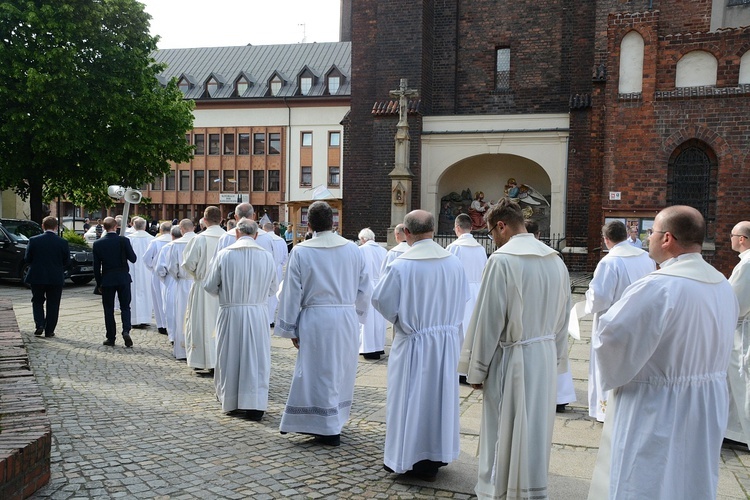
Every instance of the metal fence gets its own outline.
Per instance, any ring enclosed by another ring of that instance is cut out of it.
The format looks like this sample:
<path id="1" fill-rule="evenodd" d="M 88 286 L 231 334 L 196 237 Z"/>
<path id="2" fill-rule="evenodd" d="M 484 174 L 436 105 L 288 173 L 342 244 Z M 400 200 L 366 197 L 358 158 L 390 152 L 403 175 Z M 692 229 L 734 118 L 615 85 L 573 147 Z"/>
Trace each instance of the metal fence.
<path id="1" fill-rule="evenodd" d="M 559 251 L 561 251 L 563 243 L 565 239 L 564 235 L 553 234 L 546 236 L 542 236 L 538 239 L 546 244 Z M 487 234 L 473 234 L 474 238 L 484 247 L 488 256 L 496 250 L 495 245 L 491 237 Z M 434 240 L 444 248 L 457 239 L 457 237 L 453 234 L 439 234 L 434 236 Z"/>

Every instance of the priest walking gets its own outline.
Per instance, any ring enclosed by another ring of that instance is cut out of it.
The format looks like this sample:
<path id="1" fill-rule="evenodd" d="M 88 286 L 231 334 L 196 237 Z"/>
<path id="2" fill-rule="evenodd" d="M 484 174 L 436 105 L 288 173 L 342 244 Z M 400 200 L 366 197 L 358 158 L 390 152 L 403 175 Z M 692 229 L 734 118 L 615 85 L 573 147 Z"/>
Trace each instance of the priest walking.
<path id="1" fill-rule="evenodd" d="M 207 292 L 218 297 L 220 303 L 216 327 L 217 339 L 216 363 L 214 379 L 216 392 L 224 413 L 245 416 L 251 420 L 260 421 L 267 408 L 270 373 L 270 337 L 266 321 L 268 296 L 275 294 L 277 288 L 275 262 L 270 254 L 255 243 L 258 227 L 255 221 L 243 217 L 236 225 L 236 242 L 217 254 L 210 266 L 204 282 L 204 287 Z"/>
<path id="2" fill-rule="evenodd" d="M 727 370 L 738 313 L 738 303 L 731 286 L 724 276 L 703 260 L 701 253 L 706 227 L 702 214 L 689 206 L 673 206 L 658 212 L 649 241 L 649 254 L 660 265 L 660 269 L 633 283 L 599 321 L 597 335 L 592 340 L 599 363 L 603 389 L 612 391 L 589 496 L 590 500 L 716 498 L 720 451 L 727 424 L 728 408 Z"/>
<path id="3" fill-rule="evenodd" d="M 286 407 L 281 419 L 280 430 L 283 434 L 290 432 L 314 435 L 318 443 L 339 447 L 341 430 L 348 419 L 353 399 L 359 347 L 359 322 L 366 312 L 371 294 L 371 285 L 363 256 L 355 244 L 332 232 L 333 216 L 331 207 L 326 202 L 318 201 L 310 205 L 308 212 L 308 227 L 316 233 L 316 237 L 297 244 L 290 254 L 280 299 L 278 317 L 275 327 L 275 334 L 292 340 L 293 345 L 299 349 Z"/>
<path id="4" fill-rule="evenodd" d="M 634 282 L 655 270 L 655 263 L 646 252 L 629 244 L 627 240 L 627 228 L 623 222 L 616 220 L 606 224 L 602 229 L 602 235 L 605 245 L 609 251 L 598 263 L 586 294 L 585 312 L 594 314 L 592 329 L 592 338 L 596 336 L 600 317 L 607 312 L 612 305 L 619 300 L 626 288 Z M 604 422 L 608 397 L 608 391 L 603 390 L 600 373 L 600 368 L 592 342 L 590 357 L 588 392 L 589 415 L 600 422 Z"/>
<path id="5" fill-rule="evenodd" d="M 479 499 L 501 498 L 516 499 L 527 498 L 531 491 L 536 498 L 548 498 L 548 475 L 556 401 L 557 374 L 567 371 L 567 333 L 570 305 L 569 274 L 557 252 L 526 231 L 522 210 L 516 202 L 504 197 L 485 214 L 488 231 L 498 248 L 488 259 L 474 312 L 468 327 L 458 371 L 467 374 L 467 381 L 476 389 L 484 389 L 483 413 L 480 432 L 478 480 L 475 491 Z"/>
<path id="6" fill-rule="evenodd" d="M 385 318 L 369 305 L 365 323 L 360 326 L 360 353 L 366 359 L 379 360 L 384 351 L 386 330 L 387 326 Z M 365 258 L 367 272 L 371 279 L 373 288 L 377 285 L 381 275 L 382 265 L 387 254 L 386 250 L 375 241 L 375 235 L 371 229 L 366 228 L 359 231 L 360 250 Z"/>
<path id="7" fill-rule="evenodd" d="M 146 328 L 150 325 L 153 313 L 153 302 L 151 289 L 153 274 L 148 267 L 144 257 L 151 241 L 155 238 L 146 231 L 147 221 L 140 217 L 133 217 L 132 222 L 133 231 L 126 236 L 130 241 L 137 258 L 136 263 L 129 263 L 130 273 L 132 278 L 131 287 L 131 323 L 133 328 Z"/>
<path id="8" fill-rule="evenodd" d="M 189 242 L 196 237 L 194 230 L 194 224 L 190 219 L 186 218 L 180 221 L 179 226 L 182 236 L 171 243 L 167 260 L 167 271 L 175 281 L 174 292 L 174 344 L 173 351 L 176 359 L 183 360 L 187 358 L 187 346 L 185 330 L 186 317 L 188 309 L 189 294 L 193 283 L 192 275 L 182 266 L 184 252 Z"/>
<path id="9" fill-rule="evenodd" d="M 469 297 L 467 281 L 460 260 L 433 241 L 434 217 L 428 211 L 416 210 L 407 214 L 404 220 L 406 240 L 411 247 L 389 265 L 373 293 L 372 304 L 394 327 L 394 338 L 390 353 L 387 379 L 386 424 L 384 467 L 388 472 L 403 473 L 428 482 L 435 481 L 439 468 L 455 460 L 459 454 L 459 402 L 457 368 L 460 349 L 461 326 L 466 302 Z"/>
<path id="10" fill-rule="evenodd" d="M 388 264 L 410 248 L 406 240 L 404 229 L 405 227 L 403 223 L 399 223 L 394 228 L 394 235 L 395 241 L 399 243 L 388 251 L 386 257 L 383 261 L 381 269 L 381 275 L 384 271 Z"/>
<path id="11" fill-rule="evenodd" d="M 210 263 L 216 253 L 219 240 L 226 232 L 220 227 L 221 217 L 221 210 L 215 206 L 209 206 L 204 211 L 203 220 L 206 228 L 188 242 L 183 254 L 182 267 L 194 279 L 189 293 L 187 313 L 185 319 L 185 342 L 187 354 L 187 365 L 197 370 L 213 370 L 216 362 L 216 346 L 215 331 L 219 305 L 218 298 L 205 290 L 203 284 Z"/>
<path id="12" fill-rule="evenodd" d="M 164 303 L 163 292 L 164 287 L 161 277 L 157 271 L 158 257 L 161 249 L 172 240 L 170 232 L 172 227 L 171 222 L 165 221 L 160 224 L 159 229 L 159 235 L 150 241 L 143 258 L 144 263 L 151 273 L 150 286 L 155 322 L 159 333 L 164 334 L 168 334 Z"/>

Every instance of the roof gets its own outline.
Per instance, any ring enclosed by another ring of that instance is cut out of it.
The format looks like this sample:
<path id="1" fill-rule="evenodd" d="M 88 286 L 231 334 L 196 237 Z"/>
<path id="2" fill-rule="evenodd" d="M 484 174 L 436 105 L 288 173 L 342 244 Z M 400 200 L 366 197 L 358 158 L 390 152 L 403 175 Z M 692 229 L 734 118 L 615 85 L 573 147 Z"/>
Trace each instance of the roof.
<path id="1" fill-rule="evenodd" d="M 319 43 L 198 48 L 156 50 L 152 55 L 156 62 L 166 64 L 168 68 L 159 76 L 160 81 L 165 83 L 173 78 L 184 79 L 190 84 L 185 93 L 186 99 L 255 98 L 269 97 L 268 85 L 273 75 L 279 75 L 285 82 L 276 97 L 347 96 L 351 95 L 351 42 L 327 42 Z M 304 73 L 314 75 L 313 85 L 307 96 L 300 95 L 298 88 L 299 78 Z M 331 72 L 340 73 L 342 77 L 339 89 L 333 94 L 328 94 L 326 77 Z M 236 83 L 240 76 L 250 80 L 250 87 L 239 96 L 236 92 Z M 220 83 L 211 97 L 206 91 L 206 84 L 212 76 Z"/>

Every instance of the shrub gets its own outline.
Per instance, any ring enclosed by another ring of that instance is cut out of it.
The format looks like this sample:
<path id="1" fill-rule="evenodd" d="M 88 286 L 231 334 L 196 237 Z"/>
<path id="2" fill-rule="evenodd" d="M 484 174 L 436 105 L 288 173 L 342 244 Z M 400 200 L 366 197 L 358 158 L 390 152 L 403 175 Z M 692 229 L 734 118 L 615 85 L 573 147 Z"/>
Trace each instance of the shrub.
<path id="1" fill-rule="evenodd" d="M 79 234 L 72 230 L 68 229 L 63 231 L 62 237 L 70 243 L 78 244 L 86 246 L 87 243 L 83 236 L 79 235 Z"/>

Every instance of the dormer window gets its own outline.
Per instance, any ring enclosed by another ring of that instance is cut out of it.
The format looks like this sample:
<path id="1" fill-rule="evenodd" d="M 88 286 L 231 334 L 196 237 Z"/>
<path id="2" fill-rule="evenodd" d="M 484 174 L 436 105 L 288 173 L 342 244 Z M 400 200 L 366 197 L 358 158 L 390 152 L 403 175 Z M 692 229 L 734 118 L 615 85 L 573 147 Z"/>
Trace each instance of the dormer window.
<path id="1" fill-rule="evenodd" d="M 206 86 L 209 95 L 212 97 L 216 96 L 217 91 L 221 88 L 221 86 L 219 82 L 214 78 L 210 78 L 207 83 Z"/>
<path id="2" fill-rule="evenodd" d="M 341 79 L 339 75 L 332 74 L 328 76 L 328 82 L 327 82 L 329 94 L 336 94 L 340 86 L 340 79 Z"/>
<path id="3" fill-rule="evenodd" d="M 272 79 L 270 83 L 270 88 L 271 94 L 272 96 L 276 96 L 280 93 L 283 83 L 282 79 L 277 75 L 275 75 Z"/>
<path id="4" fill-rule="evenodd" d="M 247 79 L 243 77 L 242 77 L 237 80 L 236 85 L 236 90 L 238 95 L 241 96 L 246 92 L 250 85 Z"/>
<path id="5" fill-rule="evenodd" d="M 190 83 L 184 78 L 182 78 L 178 83 L 178 87 L 180 91 L 184 94 L 185 94 L 189 91 L 190 87 Z"/>
<path id="6" fill-rule="evenodd" d="M 313 79 L 310 75 L 300 77 L 300 91 L 302 95 L 307 95 L 309 94 L 313 84 Z"/>

